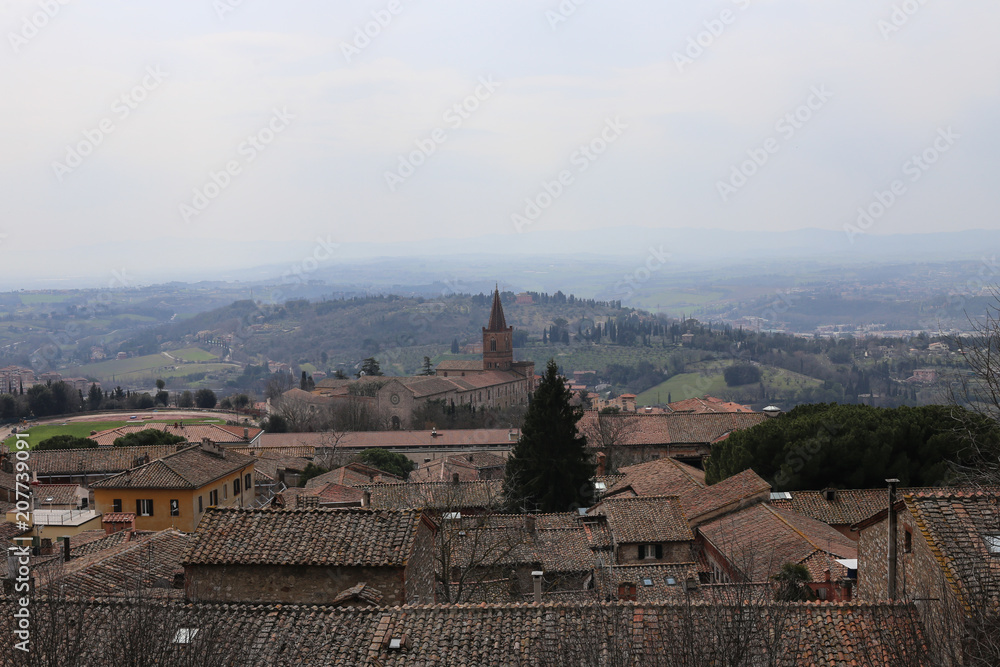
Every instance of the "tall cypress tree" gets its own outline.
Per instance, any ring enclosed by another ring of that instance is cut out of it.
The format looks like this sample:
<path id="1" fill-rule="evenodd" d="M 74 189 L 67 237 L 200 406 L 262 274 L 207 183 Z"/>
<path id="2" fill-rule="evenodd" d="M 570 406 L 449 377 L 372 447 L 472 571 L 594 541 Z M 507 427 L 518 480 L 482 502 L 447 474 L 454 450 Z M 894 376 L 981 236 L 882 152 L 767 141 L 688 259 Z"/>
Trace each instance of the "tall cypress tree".
<path id="1" fill-rule="evenodd" d="M 577 422 L 583 417 L 582 409 L 570 406 L 571 392 L 564 379 L 558 374 L 556 362 L 550 358 L 545 375 L 535 392 L 527 411 L 520 438 L 511 453 L 506 465 L 504 487 L 508 504 L 513 510 L 534 509 L 543 512 L 563 512 L 591 504 L 593 500 L 591 479 L 596 470 L 586 446 L 586 438 L 578 433 Z"/>

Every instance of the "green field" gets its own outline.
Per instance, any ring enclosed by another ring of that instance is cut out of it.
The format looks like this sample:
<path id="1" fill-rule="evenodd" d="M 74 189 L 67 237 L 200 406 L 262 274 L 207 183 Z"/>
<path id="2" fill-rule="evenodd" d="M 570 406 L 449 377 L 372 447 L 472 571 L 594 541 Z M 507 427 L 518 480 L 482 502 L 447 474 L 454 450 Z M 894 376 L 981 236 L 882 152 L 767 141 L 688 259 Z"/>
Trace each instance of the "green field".
<path id="1" fill-rule="evenodd" d="M 677 375 L 637 396 L 636 403 L 642 406 L 668 402 L 668 396 L 672 402 L 707 395 L 717 396 L 726 389 L 739 389 L 727 387 L 722 371 L 729 362 L 723 361 L 714 361 L 687 365 L 689 369 L 697 369 L 696 371 Z M 820 380 L 784 369 L 768 366 L 761 366 L 762 376 L 761 381 L 770 395 L 778 391 L 785 392 L 823 385 Z"/>
<path id="2" fill-rule="evenodd" d="M 198 362 L 211 361 L 219 358 L 218 354 L 196 347 L 183 348 L 185 349 L 169 351 L 170 355 L 178 359 L 191 362 Z"/>
<path id="3" fill-rule="evenodd" d="M 673 402 L 706 395 L 716 395 L 727 387 L 721 372 L 704 374 L 695 372 L 676 375 L 664 382 L 637 395 L 636 404 L 642 406 L 667 402 L 669 397 Z"/>
<path id="4" fill-rule="evenodd" d="M 120 360 L 109 360 L 68 369 L 62 373 L 69 376 L 93 377 L 106 384 L 111 383 L 152 381 L 158 378 L 166 378 L 182 377 L 197 373 L 215 373 L 238 370 L 240 365 L 229 363 L 178 363 L 161 354 L 154 354 Z M 211 354 L 197 348 L 189 348 L 177 352 L 191 350 L 190 355 L 197 356 L 198 351 L 206 355 Z"/>
<path id="5" fill-rule="evenodd" d="M 50 424 L 34 426 L 25 431 L 29 436 L 29 441 L 33 448 L 38 443 L 48 438 L 60 435 L 72 435 L 78 437 L 88 437 L 92 431 L 102 431 L 130 424 L 145 423 L 171 423 L 178 420 L 174 419 L 140 419 L 135 420 L 113 421 L 90 421 L 72 422 L 60 424 Z M 223 419 L 209 419 L 207 420 L 191 421 L 187 423 L 204 423 L 225 424 Z M 13 436 L 3 442 L 9 443 L 14 440 Z"/>
<path id="6" fill-rule="evenodd" d="M 22 303 L 26 305 L 54 303 L 60 303 L 70 298 L 69 294 L 49 293 L 23 293 L 18 296 Z"/>

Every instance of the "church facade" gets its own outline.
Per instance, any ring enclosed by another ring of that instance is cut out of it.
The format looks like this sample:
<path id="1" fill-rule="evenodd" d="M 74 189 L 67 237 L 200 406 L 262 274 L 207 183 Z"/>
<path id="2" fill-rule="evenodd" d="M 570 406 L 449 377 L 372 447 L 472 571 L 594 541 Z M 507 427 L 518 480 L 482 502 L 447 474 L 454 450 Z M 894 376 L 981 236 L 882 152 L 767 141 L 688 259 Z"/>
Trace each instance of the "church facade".
<path id="1" fill-rule="evenodd" d="M 507 326 L 498 289 L 494 293 L 488 326 L 482 328 L 483 348 L 482 361 L 445 361 L 438 365 L 433 376 L 395 377 L 378 390 L 376 397 L 379 409 L 389 416 L 395 428 L 411 428 L 410 419 L 414 408 L 427 401 L 439 400 L 459 406 L 469 405 L 476 409 L 491 408 L 504 408 L 517 405 L 526 405 L 535 388 L 534 361 L 513 361 L 513 327 Z"/>

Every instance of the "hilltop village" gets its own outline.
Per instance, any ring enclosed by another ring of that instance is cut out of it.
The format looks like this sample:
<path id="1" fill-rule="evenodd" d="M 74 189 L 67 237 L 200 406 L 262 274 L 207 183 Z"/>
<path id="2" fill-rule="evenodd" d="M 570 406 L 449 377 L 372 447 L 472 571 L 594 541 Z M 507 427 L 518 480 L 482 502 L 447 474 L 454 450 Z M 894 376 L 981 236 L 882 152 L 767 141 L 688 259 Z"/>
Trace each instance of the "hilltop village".
<path id="1" fill-rule="evenodd" d="M 0 501 L 7 518 L 0 528 L 9 553 L 3 568 L 2 655 L 11 656 L 30 637 L 28 664 L 93 665 L 149 664 L 178 665 L 707 665 L 982 665 L 995 635 L 1000 577 L 1000 491 L 995 487 L 954 486 L 909 488 L 892 479 L 877 488 L 779 491 L 750 467 L 710 483 L 703 464 L 729 437 L 787 417 L 773 405 L 761 410 L 707 395 L 648 409 L 636 406 L 634 393 L 585 405 L 585 391 L 561 377 L 592 472 L 574 505 L 555 511 L 511 503 L 508 462 L 529 426 L 450 428 L 415 420 L 422 406 L 449 411 L 529 411 L 546 381 L 530 361 L 518 361 L 498 289 L 483 333 L 480 361 L 444 361 L 422 376 L 328 378 L 278 396 L 264 409 L 308 421 L 333 412 L 376 415 L 387 422 L 387 430 L 354 430 L 337 426 L 309 431 L 269 432 L 250 424 L 213 424 L 189 418 L 94 429 L 83 448 L 28 449 L 16 435 L 0 454 Z M 148 430 L 148 444 L 126 444 Z M 19 623 L 21 609 L 30 609 L 30 622 Z"/>

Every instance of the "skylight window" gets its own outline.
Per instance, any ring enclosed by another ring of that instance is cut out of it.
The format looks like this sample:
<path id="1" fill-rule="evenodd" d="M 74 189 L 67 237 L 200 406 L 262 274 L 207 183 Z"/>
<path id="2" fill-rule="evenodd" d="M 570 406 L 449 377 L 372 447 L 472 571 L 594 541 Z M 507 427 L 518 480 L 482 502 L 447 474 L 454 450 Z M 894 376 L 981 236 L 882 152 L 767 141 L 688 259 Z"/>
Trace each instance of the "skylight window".
<path id="1" fill-rule="evenodd" d="M 673 586 L 677 584 L 677 580 L 673 577 L 668 577 L 670 576 L 666 577 L 666 584 L 670 586 Z"/>
<path id="2" fill-rule="evenodd" d="M 199 628 L 179 628 L 177 631 L 173 639 L 173 643 L 178 644 L 190 644 L 199 632 Z"/>
<path id="3" fill-rule="evenodd" d="M 457 520 L 462 518 L 461 512 L 446 512 L 443 516 L 444 519 L 449 520 Z"/>
<path id="4" fill-rule="evenodd" d="M 595 485 L 595 490 L 600 491 L 605 491 L 607 487 L 605 482 L 601 481 L 596 481 L 594 487 Z"/>
<path id="5" fill-rule="evenodd" d="M 647 587 L 651 587 L 653 584 L 653 580 L 650 578 L 643 578 L 642 581 L 643 585 Z"/>
<path id="6" fill-rule="evenodd" d="M 988 551 L 991 555 L 1000 555 L 1000 534 L 990 534 L 984 536 L 984 541 L 987 547 Z"/>

